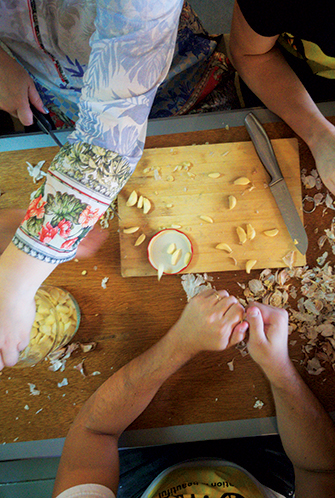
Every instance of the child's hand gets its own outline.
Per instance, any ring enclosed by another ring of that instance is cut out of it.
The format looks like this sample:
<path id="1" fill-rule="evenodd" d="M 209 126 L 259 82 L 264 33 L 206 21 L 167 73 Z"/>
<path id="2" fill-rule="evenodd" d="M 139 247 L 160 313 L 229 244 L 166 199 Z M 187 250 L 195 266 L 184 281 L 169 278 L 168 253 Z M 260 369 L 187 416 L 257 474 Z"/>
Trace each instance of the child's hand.
<path id="1" fill-rule="evenodd" d="M 191 299 L 173 329 L 177 334 L 176 340 L 180 341 L 181 347 L 187 348 L 191 356 L 201 351 L 221 351 L 239 342 L 244 339 L 247 328 L 247 322 L 242 322 L 244 314 L 244 309 L 234 296 L 230 296 L 226 291 L 207 290 Z"/>

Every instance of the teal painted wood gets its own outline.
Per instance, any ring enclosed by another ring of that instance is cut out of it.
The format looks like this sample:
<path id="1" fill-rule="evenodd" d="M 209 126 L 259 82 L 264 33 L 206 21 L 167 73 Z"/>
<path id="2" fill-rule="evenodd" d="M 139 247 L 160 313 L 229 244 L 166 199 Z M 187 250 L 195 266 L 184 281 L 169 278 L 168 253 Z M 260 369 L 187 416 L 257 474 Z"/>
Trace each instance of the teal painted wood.
<path id="1" fill-rule="evenodd" d="M 54 479 L 56 475 L 60 458 L 56 457 L 52 457 L 50 458 L 35 458 L 0 462 L 0 485 L 3 484 L 24 482 L 50 479 Z M 0 498 L 2 498 L 1 491 L 0 493 Z M 35 498 L 39 498 L 37 494 Z"/>
<path id="2" fill-rule="evenodd" d="M 47 479 L 44 480 L 25 482 L 5 484 L 0 484 L 0 498 L 51 498 L 53 488 L 54 484 L 54 479 Z"/>

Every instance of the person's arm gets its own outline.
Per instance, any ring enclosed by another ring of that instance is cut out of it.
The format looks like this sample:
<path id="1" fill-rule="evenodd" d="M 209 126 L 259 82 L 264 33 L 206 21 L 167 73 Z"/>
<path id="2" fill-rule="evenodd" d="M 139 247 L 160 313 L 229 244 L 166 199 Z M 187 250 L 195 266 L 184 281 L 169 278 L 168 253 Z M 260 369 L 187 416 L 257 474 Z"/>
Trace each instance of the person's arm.
<path id="1" fill-rule="evenodd" d="M 0 306 L 0 348 L 4 365 L 12 365 L 17 349 L 27 342 L 32 321 L 22 319 L 18 332 L 13 332 L 13 310 L 8 308 L 19 294 L 22 300 L 22 310 L 32 310 L 31 295 L 51 272 L 57 264 L 74 258 L 79 244 L 86 236 L 127 182 L 142 155 L 145 139 L 148 115 L 158 87 L 168 72 L 174 51 L 182 0 L 147 1 L 140 4 L 134 10 L 132 3 L 98 0 L 97 4 L 96 29 L 90 40 L 91 54 L 84 80 L 80 103 L 80 111 L 75 130 L 50 165 L 45 182 L 34 194 L 25 217 L 4 255 L 10 254 L 11 266 L 6 268 L 4 256 L 0 260 L 0 288 L 4 289 L 3 281 L 16 281 L 6 289 L 7 300 Z M 24 292 L 30 283 L 30 294 Z M 13 243 L 23 254 L 14 250 Z M 29 279 L 33 273 L 35 278 Z"/>
<path id="2" fill-rule="evenodd" d="M 248 349 L 251 356 L 262 369 L 270 383 L 275 403 L 278 429 L 284 448 L 294 467 L 296 490 L 295 494 L 296 498 L 327 498 L 334 496 L 335 484 L 335 426 L 323 407 L 302 379 L 289 358 L 288 349 L 288 316 L 285 310 L 254 303 L 246 311 L 246 319 L 249 324 L 249 330 Z"/>
<path id="3" fill-rule="evenodd" d="M 39 261 L 16 248 L 11 242 L 0 258 L 0 315 L 1 319 L 0 328 L 8 333 L 0 333 L 0 371 L 5 366 L 13 366 L 17 362 L 19 354 L 29 343 L 29 335 L 34 319 L 36 310 L 34 298 L 36 292 L 41 284 L 53 270 L 56 266 Z"/>
<path id="4" fill-rule="evenodd" d="M 276 44 L 279 34 L 275 36 L 262 36 L 254 31 L 245 18 L 237 2 L 235 1 L 230 37 L 230 48 L 232 63 L 249 88 L 257 95 L 268 108 L 279 116 L 307 143 L 314 157 L 320 176 L 327 187 L 335 194 L 335 128 L 321 113 L 301 82 L 284 58 Z"/>
<path id="5" fill-rule="evenodd" d="M 34 82 L 25 69 L 13 58 L 9 55 L 0 47 L 0 108 L 15 117 L 19 119 L 24 126 L 28 126 L 33 124 L 33 116 L 30 107 L 30 102 L 39 110 L 44 113 L 46 112 L 41 99 L 36 89 Z"/>
<path id="6" fill-rule="evenodd" d="M 207 290 L 190 301 L 178 321 L 158 343 L 123 367 L 104 383 L 88 400 L 77 417 L 67 436 L 64 447 L 53 493 L 54 498 L 64 490 L 79 484 L 92 483 L 102 484 L 109 488 L 116 494 L 119 475 L 118 452 L 118 440 L 123 431 L 143 412 L 164 382 L 181 367 L 199 352 L 206 350 L 221 351 L 241 341 L 245 336 L 246 324 L 240 324 L 244 310 L 234 297 L 223 291 Z M 222 297 L 221 301 L 216 298 L 218 294 Z"/>

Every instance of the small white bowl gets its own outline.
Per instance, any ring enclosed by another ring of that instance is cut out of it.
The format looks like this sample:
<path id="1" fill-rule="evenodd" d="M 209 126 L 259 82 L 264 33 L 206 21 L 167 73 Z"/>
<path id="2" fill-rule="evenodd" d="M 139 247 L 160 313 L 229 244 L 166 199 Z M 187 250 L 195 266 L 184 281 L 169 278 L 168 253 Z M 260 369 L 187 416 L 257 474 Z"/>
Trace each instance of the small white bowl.
<path id="1" fill-rule="evenodd" d="M 148 260 L 155 270 L 159 273 L 158 278 L 160 278 L 162 274 L 176 274 L 186 269 L 192 260 L 193 252 L 192 244 L 189 238 L 181 231 L 174 229 L 164 229 L 155 234 L 151 239 L 147 247 Z M 173 254 L 168 253 L 168 248 L 170 248 L 173 243 L 175 246 L 175 251 L 181 250 L 179 260 L 173 265 Z"/>

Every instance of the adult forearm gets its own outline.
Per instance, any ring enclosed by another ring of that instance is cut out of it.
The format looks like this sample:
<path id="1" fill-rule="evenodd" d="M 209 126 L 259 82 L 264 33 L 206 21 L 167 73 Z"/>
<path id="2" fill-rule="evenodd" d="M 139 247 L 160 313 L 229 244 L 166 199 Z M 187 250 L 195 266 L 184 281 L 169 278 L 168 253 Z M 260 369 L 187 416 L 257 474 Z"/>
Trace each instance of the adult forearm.
<path id="1" fill-rule="evenodd" d="M 186 348 L 181 347 L 177 337 L 179 333 L 175 326 L 155 345 L 123 367 L 104 383 L 89 400 L 85 407 L 83 412 L 86 427 L 92 431 L 117 437 L 143 412 L 164 382 L 192 357 Z"/>
<path id="2" fill-rule="evenodd" d="M 311 147 L 320 139 L 320 133 L 325 133 L 325 130 L 331 130 L 332 126 L 324 117 L 317 107 L 301 82 L 289 65 L 277 47 L 273 47 L 270 51 L 264 54 L 256 55 L 250 55 L 232 52 L 232 57 L 233 63 L 241 77 L 249 87 L 262 101 L 267 107 L 279 116 Z"/>
<path id="3" fill-rule="evenodd" d="M 303 381 L 291 362 L 289 362 L 285 370 L 274 376 L 270 381 L 275 403 L 278 426 L 279 431 L 285 451 L 295 467 L 305 470 L 316 472 L 335 471 L 335 428 L 332 421 L 318 400 Z"/>
<path id="4" fill-rule="evenodd" d="M 24 294 L 30 294 L 34 295 L 37 289 L 55 268 L 57 265 L 46 263 L 28 255 L 19 249 L 11 242 L 7 247 L 1 256 L 0 261 L 0 277 L 2 284 L 3 290 L 7 292 L 10 287 L 16 289 L 17 296 L 21 292 Z"/>

